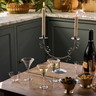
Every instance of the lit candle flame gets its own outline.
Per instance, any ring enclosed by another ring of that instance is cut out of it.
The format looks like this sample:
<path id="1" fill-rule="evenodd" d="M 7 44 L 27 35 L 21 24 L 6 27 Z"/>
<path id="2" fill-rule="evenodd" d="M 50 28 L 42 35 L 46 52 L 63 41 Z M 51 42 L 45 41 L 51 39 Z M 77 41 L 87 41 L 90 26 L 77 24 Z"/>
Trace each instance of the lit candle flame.
<path id="1" fill-rule="evenodd" d="M 45 2 L 43 2 L 43 8 L 45 8 Z"/>

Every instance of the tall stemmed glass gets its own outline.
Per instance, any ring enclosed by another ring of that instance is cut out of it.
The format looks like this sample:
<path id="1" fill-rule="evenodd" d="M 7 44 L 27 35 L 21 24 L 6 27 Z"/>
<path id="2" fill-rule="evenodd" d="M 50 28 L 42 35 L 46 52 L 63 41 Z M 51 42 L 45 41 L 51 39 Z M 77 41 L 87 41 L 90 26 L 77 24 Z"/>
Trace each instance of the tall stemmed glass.
<path id="1" fill-rule="evenodd" d="M 23 80 L 27 81 L 32 79 L 29 77 L 29 70 L 31 66 L 32 62 L 33 64 L 34 58 L 29 57 L 25 57 L 20 60 L 24 63 L 27 70 L 26 72 L 28 73 L 28 78 L 27 78 Z"/>
<path id="2" fill-rule="evenodd" d="M 75 69 L 76 73 L 75 77 L 78 84 L 78 75 L 82 73 L 84 73 L 82 65 L 83 63 L 83 61 L 76 61 L 74 62 L 75 66 Z"/>
<path id="3" fill-rule="evenodd" d="M 50 64 L 50 66 L 52 69 L 52 73 L 55 73 L 56 69 L 56 68 L 59 64 L 60 63 L 60 59 L 56 58 L 50 58 L 46 61 Z M 59 79 L 54 79 L 54 75 L 52 80 L 49 81 L 52 82 L 59 82 Z M 58 74 L 58 73 L 57 72 L 57 74 Z"/>
<path id="4" fill-rule="evenodd" d="M 45 63 L 43 64 L 38 64 L 37 67 L 40 71 L 42 75 L 43 80 L 43 84 L 40 86 L 41 87 L 39 88 L 44 90 L 48 88 L 47 84 L 46 86 L 45 83 L 45 75 L 48 70 L 48 69 L 50 66 L 51 65 Z"/>

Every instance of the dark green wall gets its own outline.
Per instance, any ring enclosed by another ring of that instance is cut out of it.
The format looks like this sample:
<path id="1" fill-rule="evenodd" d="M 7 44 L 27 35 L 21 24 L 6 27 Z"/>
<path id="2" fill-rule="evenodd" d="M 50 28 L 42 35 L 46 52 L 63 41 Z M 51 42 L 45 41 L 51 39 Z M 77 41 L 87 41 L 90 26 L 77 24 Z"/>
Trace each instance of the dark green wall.
<path id="1" fill-rule="evenodd" d="M 74 19 L 62 18 L 54 18 L 51 17 L 47 18 L 47 31 L 49 40 L 48 42 L 48 46 L 49 44 L 52 51 L 51 53 L 56 56 L 58 57 L 62 56 L 66 56 L 67 55 L 67 51 L 71 46 L 72 48 L 73 41 L 71 39 L 72 35 L 73 37 L 74 31 Z M 96 47 L 96 23 L 95 21 L 87 20 L 80 20 L 79 18 L 79 23 L 78 27 L 79 26 L 78 30 L 80 39 L 79 44 L 80 42 L 79 47 L 75 52 L 74 50 L 74 53 L 70 56 L 72 57 L 70 61 L 67 62 L 71 62 L 74 63 L 76 61 L 82 61 L 83 59 L 83 54 L 86 47 L 87 46 L 88 38 L 89 29 L 93 29 L 94 31 L 94 42 Z M 67 60 L 63 60 L 61 61 L 65 61 Z"/>

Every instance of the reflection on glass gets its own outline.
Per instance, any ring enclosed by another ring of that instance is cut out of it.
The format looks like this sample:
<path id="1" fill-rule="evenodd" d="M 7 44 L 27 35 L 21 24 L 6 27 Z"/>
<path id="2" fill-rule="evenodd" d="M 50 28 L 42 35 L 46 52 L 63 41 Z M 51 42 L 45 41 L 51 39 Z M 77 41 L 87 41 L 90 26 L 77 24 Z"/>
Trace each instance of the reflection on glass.
<path id="1" fill-rule="evenodd" d="M 75 61 L 74 65 L 75 63 L 75 72 L 76 70 L 75 75 L 76 73 L 75 77 L 78 84 L 78 75 L 82 73 L 83 73 L 83 69 L 82 66 L 83 62 L 81 61 Z"/>

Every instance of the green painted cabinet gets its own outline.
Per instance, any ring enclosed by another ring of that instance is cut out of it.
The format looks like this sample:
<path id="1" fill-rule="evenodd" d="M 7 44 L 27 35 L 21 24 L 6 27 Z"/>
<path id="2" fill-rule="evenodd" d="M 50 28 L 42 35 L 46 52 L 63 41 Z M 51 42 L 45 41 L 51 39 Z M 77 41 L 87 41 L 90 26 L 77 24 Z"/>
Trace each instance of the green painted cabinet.
<path id="1" fill-rule="evenodd" d="M 17 61 L 26 56 L 28 57 L 32 57 L 36 60 L 32 63 L 32 67 L 36 66 L 38 63 L 44 62 L 45 57 L 42 51 L 42 48 L 41 50 L 39 45 L 40 41 L 39 38 L 41 35 L 41 19 L 33 19 L 35 20 L 31 20 L 23 23 L 17 24 L 16 29 L 16 43 L 17 49 L 16 47 L 17 51 Z M 19 65 L 18 61 L 17 64 L 18 70 L 23 71 L 25 70 L 25 68 L 24 64 L 20 63 Z"/>
<path id="2" fill-rule="evenodd" d="M 14 37 L 15 38 L 14 28 L 13 25 L 9 25 L 11 26 L 6 26 L 0 27 L 0 81 L 5 80 L 7 77 L 8 79 L 8 73 L 13 69 L 14 70 L 16 66 L 15 64 L 17 63 L 14 63 L 15 59 L 15 54 L 14 50 L 15 46 L 14 47 L 15 41 Z"/>
<path id="3" fill-rule="evenodd" d="M 73 40 L 71 40 L 72 35 L 73 37 L 74 31 L 74 21 L 73 19 L 61 18 L 53 18 L 49 17 L 48 19 L 47 17 L 47 31 L 48 41 L 48 45 L 49 45 L 51 50 L 51 54 L 52 54 L 58 57 L 66 56 L 67 54 L 67 50 L 72 47 L 73 43 Z M 71 60 L 67 62 L 71 62 L 74 63 L 76 61 L 82 61 L 83 59 L 83 54 L 86 47 L 87 46 L 88 38 L 89 29 L 93 29 L 94 31 L 94 37 L 95 47 L 96 45 L 96 22 L 94 21 L 83 20 L 79 20 L 79 25 L 77 26 L 79 26 L 78 30 L 80 39 L 79 44 L 79 48 L 73 52 L 73 54 L 71 56 Z M 65 61 L 67 60 L 63 60 L 61 61 Z"/>
<path id="4" fill-rule="evenodd" d="M 7 26 L 1 26 L 0 29 L 0 81 L 4 80 L 8 78 L 9 78 L 8 73 L 11 71 L 15 71 L 17 70 L 22 72 L 22 71 L 26 70 L 26 69 L 23 63 L 20 63 L 18 62 L 21 58 L 26 57 L 33 57 L 35 60 L 32 65 L 31 67 L 33 67 L 37 65 L 39 63 L 41 63 L 45 61 L 45 55 L 42 49 L 40 49 L 39 42 L 40 42 L 39 38 L 41 35 L 41 19 L 33 19 L 35 20 L 31 20 L 27 21 L 14 24 L 11 25 L 11 24 Z"/>

